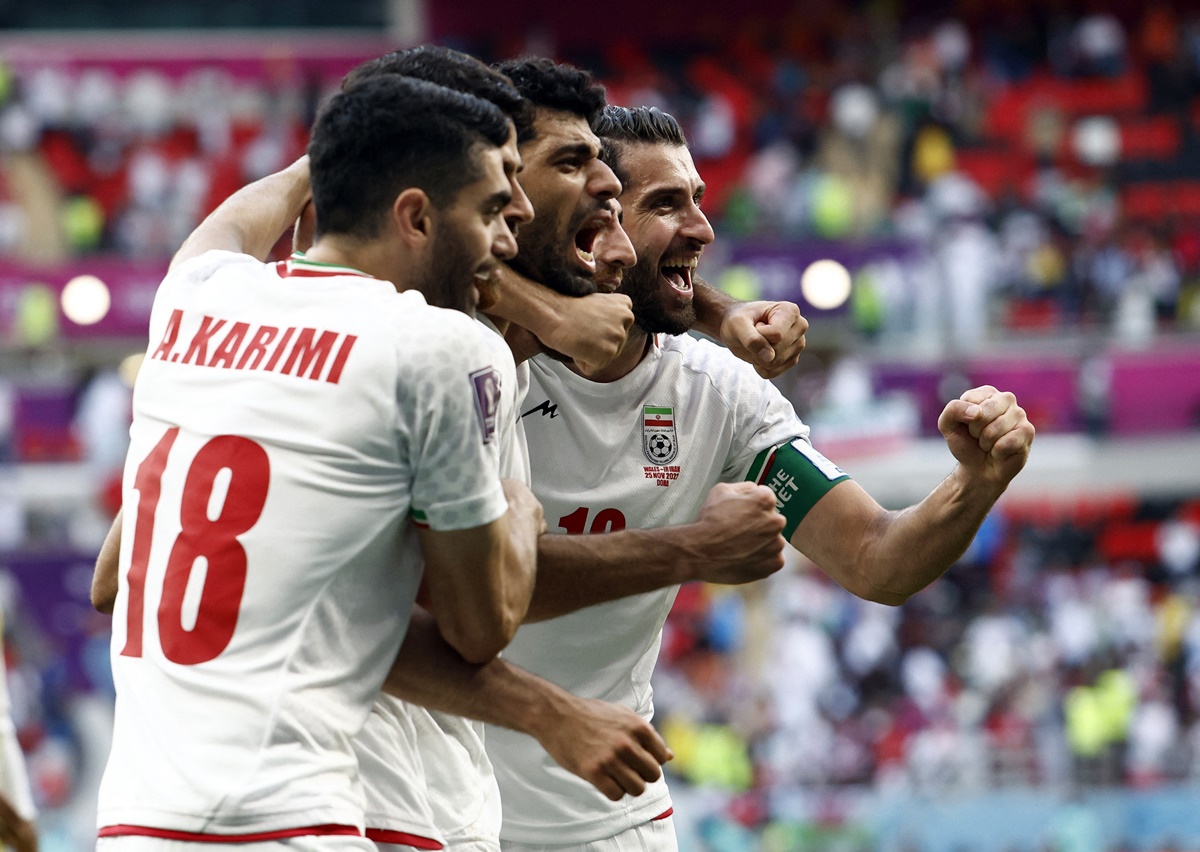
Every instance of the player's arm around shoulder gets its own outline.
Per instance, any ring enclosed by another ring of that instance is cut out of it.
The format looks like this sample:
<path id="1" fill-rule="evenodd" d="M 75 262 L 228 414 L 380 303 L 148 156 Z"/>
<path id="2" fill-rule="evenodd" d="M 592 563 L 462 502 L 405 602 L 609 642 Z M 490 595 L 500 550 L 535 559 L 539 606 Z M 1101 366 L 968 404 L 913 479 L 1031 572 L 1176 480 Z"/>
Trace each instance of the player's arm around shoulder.
<path id="1" fill-rule="evenodd" d="M 884 510 L 866 491 L 849 479 L 838 482 L 802 516 L 790 532 L 790 542 L 844 587 L 861 598 L 896 606 L 937 579 L 963 554 L 993 505 L 1027 461 L 1035 431 L 1014 395 L 986 386 L 971 390 L 947 404 L 939 419 L 939 427 L 958 465 L 921 503 L 899 511 Z"/>
<path id="2" fill-rule="evenodd" d="M 447 642 L 468 662 L 481 663 L 493 658 L 511 639 L 524 618 L 532 592 L 538 539 L 545 527 L 540 504 L 525 484 L 498 478 L 499 394 L 516 390 L 502 387 L 484 328 L 461 313 L 430 308 L 439 328 L 429 330 L 423 362 L 430 368 L 415 370 L 411 379 L 418 392 L 406 401 L 413 410 L 415 447 L 413 502 L 425 564 L 425 586 L 429 605 Z"/>
<path id="3" fill-rule="evenodd" d="M 809 324 L 795 303 L 780 301 L 739 301 L 695 277 L 694 284 L 696 319 L 695 329 L 721 341 L 738 358 L 752 365 L 762 378 L 775 378 L 797 364 L 806 344 L 805 337 Z"/>
<path id="4" fill-rule="evenodd" d="M 173 257 L 170 266 L 171 271 L 191 260 L 214 250 L 250 255 L 260 261 L 265 260 L 276 243 L 298 218 L 311 198 L 310 176 L 308 157 L 304 156 L 284 169 L 241 188 L 218 206 L 187 238 Z"/>

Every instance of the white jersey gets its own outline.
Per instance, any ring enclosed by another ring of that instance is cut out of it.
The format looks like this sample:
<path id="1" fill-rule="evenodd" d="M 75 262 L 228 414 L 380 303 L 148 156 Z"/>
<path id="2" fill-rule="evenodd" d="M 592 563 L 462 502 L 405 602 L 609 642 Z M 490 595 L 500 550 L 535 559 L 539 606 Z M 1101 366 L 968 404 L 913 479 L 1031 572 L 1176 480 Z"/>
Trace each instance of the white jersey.
<path id="1" fill-rule="evenodd" d="M 410 519 L 444 531 L 492 523 L 507 510 L 498 477 L 495 434 L 496 371 L 477 324 L 461 313 L 431 308 L 417 292 L 398 294 L 391 284 L 349 270 L 296 259 L 275 265 L 230 252 L 209 252 L 172 270 L 158 290 L 150 321 L 150 346 L 135 389 L 131 447 L 123 485 L 124 523 L 111 647 L 117 698 L 112 752 L 99 794 L 100 835 L 149 834 L 187 839 L 210 833 L 269 839 L 318 827 L 329 833 L 361 833 L 364 810 L 350 738 L 361 728 L 402 639 L 420 579 L 419 551 Z"/>
<path id="2" fill-rule="evenodd" d="M 429 848 L 430 843 L 452 848 L 472 842 L 498 846 L 501 816 L 499 790 L 483 744 L 483 725 L 474 721 L 413 705 L 383 694 L 355 743 L 367 804 L 367 836 L 378 842 Z M 480 315 L 500 378 L 498 421 L 500 475 L 529 484 L 529 464 L 523 429 L 520 424 L 521 400 L 528 383 L 528 365 L 516 365 L 508 345 L 492 323 Z"/>
<path id="3" fill-rule="evenodd" d="M 18 815 L 31 821 L 37 816 L 22 748 L 18 739 L 9 696 L 7 670 L 4 662 L 2 642 L 0 642 L 0 751 L 0 790 L 10 802 Z M 4 632 L 4 619 L 0 614 L 0 638 Z"/>
<path id="4" fill-rule="evenodd" d="M 717 483 L 746 480 L 757 454 L 797 437 L 807 440 L 809 431 L 780 393 L 725 349 L 684 335 L 656 342 L 634 370 L 615 382 L 599 383 L 584 379 L 545 355 L 533 359 L 524 422 L 530 444 L 534 491 L 543 505 L 550 533 L 593 533 L 686 524 L 695 519 L 710 489 Z M 580 696 L 608 700 L 632 709 L 648 720 L 653 714 L 650 678 L 659 651 L 662 627 L 678 589 L 673 587 L 593 606 L 558 618 L 523 626 L 505 653 L 505 659 Z M 489 725 L 486 744 L 500 784 L 504 809 L 503 840 L 526 844 L 563 845 L 601 840 L 662 815 L 671 805 L 664 781 L 655 782 L 640 796 L 612 802 L 586 782 L 562 768 L 530 737 Z"/>

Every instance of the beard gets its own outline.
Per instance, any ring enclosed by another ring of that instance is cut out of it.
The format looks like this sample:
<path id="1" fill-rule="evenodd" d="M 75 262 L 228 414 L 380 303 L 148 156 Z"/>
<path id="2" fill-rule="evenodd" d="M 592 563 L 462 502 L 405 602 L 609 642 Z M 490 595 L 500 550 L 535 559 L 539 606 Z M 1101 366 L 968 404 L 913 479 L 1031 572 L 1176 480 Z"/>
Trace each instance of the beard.
<path id="1" fill-rule="evenodd" d="M 432 260 L 418 287 L 425 297 L 428 304 L 437 307 L 461 311 L 473 317 L 476 307 L 472 293 L 476 268 L 470 259 L 460 236 L 453 229 L 443 229 L 437 236 L 432 249 Z"/>
<path id="2" fill-rule="evenodd" d="M 697 318 L 692 299 L 680 300 L 674 305 L 666 304 L 659 274 L 659 260 L 644 259 L 639 252 L 639 259 L 635 266 L 625 270 L 623 281 L 616 292 L 626 295 L 631 299 L 635 325 L 648 334 L 662 333 L 675 336 L 686 333 L 692 328 Z"/>
<path id="3" fill-rule="evenodd" d="M 572 266 L 564 252 L 564 242 L 561 237 L 563 229 L 558 218 L 545 218 L 539 213 L 532 222 L 522 226 L 518 242 L 518 255 L 508 262 L 515 271 L 564 295 L 578 297 L 589 295 L 597 291 L 593 278 Z"/>

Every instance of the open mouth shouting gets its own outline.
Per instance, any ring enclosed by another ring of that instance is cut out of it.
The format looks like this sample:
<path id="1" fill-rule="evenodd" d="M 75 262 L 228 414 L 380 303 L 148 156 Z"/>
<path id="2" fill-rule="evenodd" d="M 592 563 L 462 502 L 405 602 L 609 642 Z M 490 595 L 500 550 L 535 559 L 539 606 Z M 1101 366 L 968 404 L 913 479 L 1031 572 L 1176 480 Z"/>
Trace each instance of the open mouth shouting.
<path id="1" fill-rule="evenodd" d="M 666 258 L 660 265 L 660 273 L 670 286 L 678 292 L 690 294 L 692 290 L 692 275 L 698 264 L 698 255 L 693 255 Z"/>
<path id="2" fill-rule="evenodd" d="M 606 223 L 604 215 L 590 217 L 576 233 L 574 241 L 575 253 L 580 263 L 589 273 L 594 274 L 596 270 L 594 247 L 597 236 L 603 228 Z"/>

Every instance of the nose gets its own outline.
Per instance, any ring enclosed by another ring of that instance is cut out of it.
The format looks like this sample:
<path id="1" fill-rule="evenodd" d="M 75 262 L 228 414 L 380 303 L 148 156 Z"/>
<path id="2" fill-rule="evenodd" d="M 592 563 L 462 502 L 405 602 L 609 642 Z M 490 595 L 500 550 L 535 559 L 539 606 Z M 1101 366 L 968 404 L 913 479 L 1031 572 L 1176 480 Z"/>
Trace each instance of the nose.
<path id="1" fill-rule="evenodd" d="M 511 230 L 515 232 L 517 226 L 531 222 L 534 217 L 534 210 L 530 200 L 518 181 L 514 179 L 511 183 L 511 191 L 512 197 L 510 203 L 504 208 L 503 215 Z"/>
<path id="2" fill-rule="evenodd" d="M 509 260 L 517 255 L 517 242 L 508 222 L 504 216 L 497 217 L 494 227 L 491 251 L 494 256 L 502 260 Z"/>
<path id="3" fill-rule="evenodd" d="M 622 185 L 610 167 L 605 163 L 597 158 L 591 162 L 586 187 L 588 194 L 597 199 L 603 201 L 619 196 L 622 191 Z"/>
<path id="4" fill-rule="evenodd" d="M 711 225 L 702 210 L 693 203 L 688 213 L 687 219 L 680 231 L 682 235 L 698 242 L 703 245 L 711 244 L 715 239 L 715 234 Z"/>
<path id="5" fill-rule="evenodd" d="M 624 269 L 634 267 L 637 259 L 635 250 L 628 235 L 615 218 L 597 235 L 596 242 L 594 246 L 596 258 L 600 263 L 612 269 Z"/>

